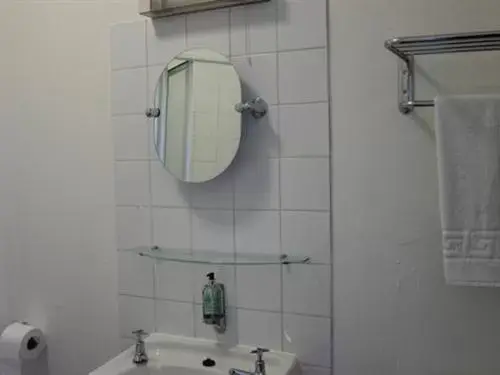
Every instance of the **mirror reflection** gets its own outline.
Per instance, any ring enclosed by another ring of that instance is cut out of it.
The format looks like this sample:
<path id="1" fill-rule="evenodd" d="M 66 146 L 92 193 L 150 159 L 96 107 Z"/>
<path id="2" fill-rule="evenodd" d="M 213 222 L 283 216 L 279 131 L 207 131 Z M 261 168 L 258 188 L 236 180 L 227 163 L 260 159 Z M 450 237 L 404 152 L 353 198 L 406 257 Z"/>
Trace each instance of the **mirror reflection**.
<path id="1" fill-rule="evenodd" d="M 241 114 L 235 110 L 235 105 L 241 102 L 241 86 L 239 77 L 231 63 L 221 54 L 205 49 L 194 49 L 183 52 L 172 60 L 159 78 L 155 93 L 155 107 L 157 112 L 154 121 L 154 142 L 158 158 L 169 172 L 180 180 L 187 182 L 202 182 L 210 180 L 222 173 L 231 163 L 237 152 L 241 137 Z"/>

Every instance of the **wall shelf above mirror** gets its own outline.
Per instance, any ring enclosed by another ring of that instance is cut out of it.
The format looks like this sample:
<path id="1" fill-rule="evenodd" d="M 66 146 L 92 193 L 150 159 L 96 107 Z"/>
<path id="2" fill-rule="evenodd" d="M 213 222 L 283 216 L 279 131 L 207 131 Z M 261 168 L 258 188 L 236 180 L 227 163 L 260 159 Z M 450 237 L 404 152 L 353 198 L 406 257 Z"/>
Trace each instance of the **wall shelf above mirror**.
<path id="1" fill-rule="evenodd" d="M 208 250 L 191 251 L 187 250 L 171 249 L 155 247 L 140 247 L 129 249 L 123 249 L 118 251 L 125 252 L 135 253 L 139 256 L 145 257 L 160 261 L 183 263 L 200 264 L 225 265 L 254 266 L 281 264 L 285 265 L 290 264 L 307 264 L 311 263 L 311 258 L 303 256 L 293 256 L 285 254 L 270 255 L 266 254 L 244 253 L 235 255 L 234 253 Z"/>
<path id="2" fill-rule="evenodd" d="M 139 0 L 139 14 L 152 18 L 159 18 L 172 16 L 180 14 L 190 13 L 211 10 L 255 3 L 267 2 L 271 0 Z"/>

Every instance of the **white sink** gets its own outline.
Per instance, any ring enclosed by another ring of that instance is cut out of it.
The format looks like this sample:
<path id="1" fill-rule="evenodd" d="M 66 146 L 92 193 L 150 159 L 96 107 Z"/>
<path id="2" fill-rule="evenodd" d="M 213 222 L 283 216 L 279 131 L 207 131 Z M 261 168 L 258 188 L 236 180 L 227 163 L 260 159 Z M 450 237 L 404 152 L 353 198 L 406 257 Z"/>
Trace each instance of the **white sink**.
<path id="1" fill-rule="evenodd" d="M 133 364 L 134 347 L 129 348 L 89 375 L 219 375 L 228 375 L 231 368 L 253 371 L 256 356 L 249 353 L 253 348 L 245 346 L 226 347 L 213 341 L 161 334 L 153 334 L 145 340 L 149 362 L 144 365 L 137 365 Z M 267 375 L 300 375 L 301 371 L 299 363 L 293 354 L 278 352 L 268 352 L 265 356 Z M 217 364 L 213 367 L 209 368 L 202 366 L 202 361 L 207 358 L 213 359 Z"/>

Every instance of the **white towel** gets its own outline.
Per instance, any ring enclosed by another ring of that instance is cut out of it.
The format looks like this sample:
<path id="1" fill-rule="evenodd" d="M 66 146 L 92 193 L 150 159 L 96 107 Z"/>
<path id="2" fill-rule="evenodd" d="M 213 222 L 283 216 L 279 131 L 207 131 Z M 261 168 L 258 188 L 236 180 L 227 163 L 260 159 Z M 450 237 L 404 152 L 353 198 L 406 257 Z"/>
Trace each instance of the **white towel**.
<path id="1" fill-rule="evenodd" d="M 443 238 L 445 278 L 448 284 L 479 286 L 500 286 L 500 96 L 468 96 L 440 97 L 436 98 L 436 130 L 441 218 Z"/>

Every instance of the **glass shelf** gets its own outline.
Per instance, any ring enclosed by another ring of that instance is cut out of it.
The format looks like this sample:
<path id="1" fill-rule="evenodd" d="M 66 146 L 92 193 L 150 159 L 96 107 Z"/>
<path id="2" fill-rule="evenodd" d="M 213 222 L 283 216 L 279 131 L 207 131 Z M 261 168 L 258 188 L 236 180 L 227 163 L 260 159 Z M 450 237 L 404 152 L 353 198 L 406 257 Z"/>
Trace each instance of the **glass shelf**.
<path id="1" fill-rule="evenodd" d="M 187 250 L 171 249 L 156 247 L 138 247 L 130 249 L 120 249 L 119 252 L 128 252 L 135 253 L 140 256 L 149 258 L 160 261 L 176 262 L 181 263 L 206 264 L 219 265 L 232 265 L 255 266 L 281 264 L 285 265 L 290 264 L 308 264 L 312 260 L 308 257 L 292 256 L 284 254 L 282 255 L 273 255 L 249 253 L 237 254 L 237 257 L 232 253 L 226 253 L 218 251 L 204 250 L 193 251 Z"/>

